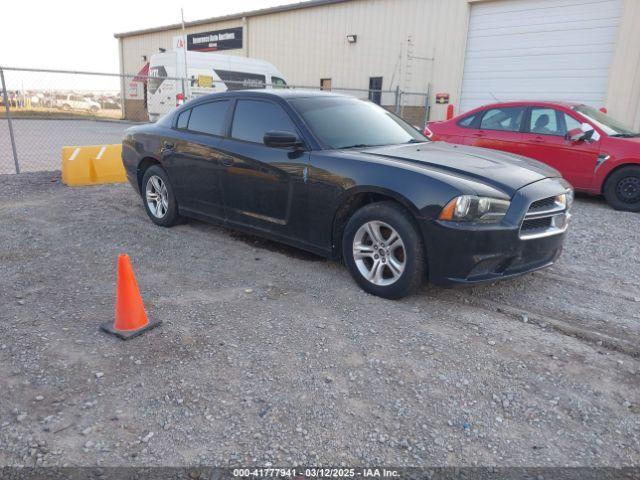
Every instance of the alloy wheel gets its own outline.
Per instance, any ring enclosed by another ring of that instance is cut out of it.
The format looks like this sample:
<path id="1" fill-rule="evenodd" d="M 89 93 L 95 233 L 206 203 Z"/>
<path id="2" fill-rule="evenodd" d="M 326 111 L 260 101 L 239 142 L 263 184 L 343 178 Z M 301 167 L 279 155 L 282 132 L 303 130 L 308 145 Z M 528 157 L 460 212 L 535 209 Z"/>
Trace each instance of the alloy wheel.
<path id="1" fill-rule="evenodd" d="M 386 286 L 395 283 L 402 275 L 406 266 L 406 249 L 401 237 L 395 229 L 386 223 L 379 221 L 369 221 L 361 226 L 356 233 L 353 242 L 353 257 L 357 267 L 362 276 L 372 283 L 379 286 Z"/>
<path id="2" fill-rule="evenodd" d="M 156 218 L 161 219 L 167 214 L 168 208 L 168 192 L 165 184 L 162 179 L 156 175 L 152 175 L 148 180 L 146 186 L 146 199 L 149 210 Z"/>

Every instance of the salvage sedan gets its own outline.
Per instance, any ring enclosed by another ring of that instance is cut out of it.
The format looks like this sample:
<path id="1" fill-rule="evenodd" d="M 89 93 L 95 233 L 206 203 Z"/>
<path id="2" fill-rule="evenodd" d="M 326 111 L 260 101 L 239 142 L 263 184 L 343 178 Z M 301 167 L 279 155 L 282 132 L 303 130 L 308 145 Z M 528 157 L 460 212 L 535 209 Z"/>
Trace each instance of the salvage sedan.
<path id="1" fill-rule="evenodd" d="M 400 298 L 416 290 L 426 277 L 435 284 L 470 284 L 510 277 L 551 265 L 560 255 L 568 223 L 573 191 L 553 168 L 523 157 L 485 149 L 432 142 L 402 120 L 377 105 L 353 98 L 329 93 L 286 90 L 228 92 L 201 97 L 178 108 L 157 123 L 132 127 L 125 132 L 122 157 L 129 181 L 140 195 L 149 218 L 158 225 L 170 227 L 186 216 L 217 223 L 282 242 L 334 259 L 342 259 L 357 283 L 369 293 L 388 298 Z"/>

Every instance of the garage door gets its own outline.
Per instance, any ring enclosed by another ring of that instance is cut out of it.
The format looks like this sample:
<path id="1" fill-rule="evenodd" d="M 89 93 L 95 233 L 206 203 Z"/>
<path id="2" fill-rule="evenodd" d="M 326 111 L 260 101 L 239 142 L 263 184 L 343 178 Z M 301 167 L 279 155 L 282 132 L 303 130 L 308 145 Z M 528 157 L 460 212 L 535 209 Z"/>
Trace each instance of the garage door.
<path id="1" fill-rule="evenodd" d="M 621 9 L 620 0 L 498 0 L 472 4 L 462 87 L 460 111 L 465 111 L 490 102 L 514 100 L 554 100 L 577 101 L 600 107 L 604 105 L 609 72 Z"/>

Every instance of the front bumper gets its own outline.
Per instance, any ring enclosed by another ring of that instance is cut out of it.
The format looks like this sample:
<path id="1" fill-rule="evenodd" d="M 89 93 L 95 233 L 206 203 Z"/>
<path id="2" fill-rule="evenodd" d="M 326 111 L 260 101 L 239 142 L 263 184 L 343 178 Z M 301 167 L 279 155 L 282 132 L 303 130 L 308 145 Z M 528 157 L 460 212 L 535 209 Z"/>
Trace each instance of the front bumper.
<path id="1" fill-rule="evenodd" d="M 511 202 L 511 206 L 504 219 L 499 225 L 466 224 L 459 222 L 447 222 L 432 220 L 422 222 L 423 236 L 426 242 L 430 282 L 437 285 L 474 284 L 512 277 L 550 266 L 555 262 L 561 253 L 566 235 L 564 230 L 536 238 L 521 239 L 520 227 L 531 202 L 562 193 L 570 186 L 563 181 L 556 179 L 548 179 L 527 186 L 517 192 Z M 567 211 L 565 221 L 570 217 Z"/>

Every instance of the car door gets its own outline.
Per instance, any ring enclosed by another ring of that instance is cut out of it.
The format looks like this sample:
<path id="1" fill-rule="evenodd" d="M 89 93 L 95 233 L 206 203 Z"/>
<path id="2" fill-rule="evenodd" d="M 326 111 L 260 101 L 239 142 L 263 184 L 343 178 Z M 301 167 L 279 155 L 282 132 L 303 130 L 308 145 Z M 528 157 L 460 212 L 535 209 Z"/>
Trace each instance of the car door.
<path id="1" fill-rule="evenodd" d="M 504 107 L 496 107 L 490 108 L 484 111 L 478 125 L 478 128 L 470 133 L 470 144 L 474 146 L 499 150 L 515 153 L 520 153 L 521 129 L 525 111 L 525 107 L 519 106 L 508 106 Z"/>
<path id="2" fill-rule="evenodd" d="M 229 136 L 223 140 L 221 148 L 224 152 L 225 174 L 223 187 L 228 221 L 249 226 L 304 241 L 307 237 L 306 192 L 306 181 L 308 158 L 308 153 L 300 150 L 270 147 L 263 144 L 263 137 L 266 132 L 274 130 L 292 132 L 301 138 L 297 127 L 287 112 L 279 103 L 266 99 L 239 98 L 236 102 Z"/>
<path id="3" fill-rule="evenodd" d="M 578 141 L 574 142 L 567 138 L 567 131 L 579 129 L 581 124 L 579 120 L 559 109 L 545 106 L 534 106 L 529 109 L 525 128 L 522 137 L 522 154 L 545 163 L 556 169 L 576 188 L 587 189 L 591 186 L 600 148 L 599 142 Z"/>
<path id="4" fill-rule="evenodd" d="M 190 109 L 184 111 L 178 116 L 174 129 L 175 134 L 164 139 L 163 150 L 163 162 L 173 185 L 179 207 L 190 212 L 220 219 L 225 218 L 222 178 L 224 167 L 222 163 L 222 155 L 219 149 L 228 119 L 231 104 L 231 100 L 221 100 L 198 104 Z"/>
<path id="5" fill-rule="evenodd" d="M 443 133 L 441 134 L 442 140 L 456 144 L 473 145 L 478 138 L 475 134 L 479 133 L 479 122 L 481 117 L 484 112 L 480 111 L 466 116 L 457 121 L 453 124 L 443 128 Z"/>

